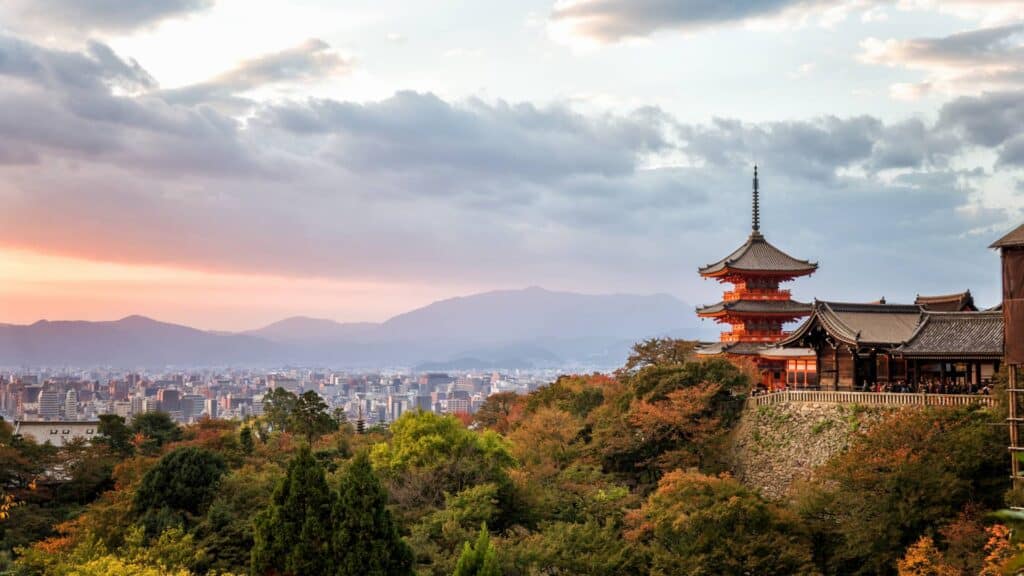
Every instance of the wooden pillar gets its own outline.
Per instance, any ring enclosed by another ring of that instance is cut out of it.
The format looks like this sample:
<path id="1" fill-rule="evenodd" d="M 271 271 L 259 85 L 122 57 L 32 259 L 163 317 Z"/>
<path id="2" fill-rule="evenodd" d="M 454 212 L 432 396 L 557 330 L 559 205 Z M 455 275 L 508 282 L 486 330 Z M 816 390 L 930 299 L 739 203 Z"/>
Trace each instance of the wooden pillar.
<path id="1" fill-rule="evenodd" d="M 833 382 L 834 390 L 839 390 L 839 348 L 838 344 L 834 344 L 833 353 L 834 351 L 833 357 L 834 373 Z"/>
<path id="2" fill-rule="evenodd" d="M 852 366 L 852 388 L 856 391 L 858 388 L 859 384 L 858 355 L 857 350 L 851 348 Z"/>
<path id="3" fill-rule="evenodd" d="M 982 381 L 982 363 L 983 362 L 979 361 L 975 363 L 975 384 L 980 388 Z"/>
<path id="4" fill-rule="evenodd" d="M 1018 454 L 1020 453 L 1019 436 L 1018 393 L 1018 365 L 1010 365 L 1008 371 L 1008 377 L 1007 396 L 1008 404 L 1008 419 L 1010 437 L 1011 475 L 1013 482 L 1015 488 L 1020 486 L 1022 482 L 1020 475 L 1020 463 L 1018 459 Z"/>
<path id="5" fill-rule="evenodd" d="M 893 366 L 893 355 L 890 353 L 886 355 L 887 371 L 887 381 L 891 386 L 893 382 L 894 371 Z"/>
<path id="6" fill-rule="evenodd" d="M 943 360 L 940 363 L 940 386 L 945 386 L 947 377 L 946 370 L 946 364 Z"/>

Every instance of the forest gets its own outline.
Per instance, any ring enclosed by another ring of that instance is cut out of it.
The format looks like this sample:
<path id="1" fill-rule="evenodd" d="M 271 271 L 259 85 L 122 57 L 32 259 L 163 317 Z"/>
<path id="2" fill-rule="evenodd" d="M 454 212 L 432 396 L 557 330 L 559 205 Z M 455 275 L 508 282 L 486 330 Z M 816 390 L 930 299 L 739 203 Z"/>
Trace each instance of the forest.
<path id="1" fill-rule="evenodd" d="M 690 342 L 664 339 L 638 343 L 625 365 L 613 374 L 568 375 L 527 395 L 495 394 L 472 416 L 409 412 L 389 426 L 358 430 L 311 392 L 297 396 L 280 389 L 268 394 L 264 416 L 240 422 L 207 419 L 183 428 L 158 411 L 128 421 L 103 415 L 99 440 L 56 448 L 13 436 L 10 423 L 0 423 L 0 573 L 23 576 L 174 575 L 595 575 L 982 575 L 1015 574 L 1024 564 L 1024 549 L 1016 528 L 1022 521 L 1010 507 L 1023 500 L 1010 486 L 1004 407 L 909 408 L 855 434 L 849 446 L 779 499 L 769 500 L 731 475 L 727 439 L 745 408 L 752 369 L 721 359 L 695 360 Z"/>

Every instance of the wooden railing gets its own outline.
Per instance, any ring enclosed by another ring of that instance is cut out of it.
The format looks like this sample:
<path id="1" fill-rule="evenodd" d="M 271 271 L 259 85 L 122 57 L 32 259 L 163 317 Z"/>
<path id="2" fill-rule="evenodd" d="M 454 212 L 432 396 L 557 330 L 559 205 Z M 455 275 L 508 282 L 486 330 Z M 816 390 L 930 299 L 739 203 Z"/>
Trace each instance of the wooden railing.
<path id="1" fill-rule="evenodd" d="M 987 395 L 929 394 L 921 393 L 891 393 L 797 390 L 770 393 L 751 397 L 747 403 L 752 406 L 759 406 L 791 402 L 832 403 L 897 406 L 962 406 L 977 404 L 990 407 L 994 405 L 994 397 Z"/>

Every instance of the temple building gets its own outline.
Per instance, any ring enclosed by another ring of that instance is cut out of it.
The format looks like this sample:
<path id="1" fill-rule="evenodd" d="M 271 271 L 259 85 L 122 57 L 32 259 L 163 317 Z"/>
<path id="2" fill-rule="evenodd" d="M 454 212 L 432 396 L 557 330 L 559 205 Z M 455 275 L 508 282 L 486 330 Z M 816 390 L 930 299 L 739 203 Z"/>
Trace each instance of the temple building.
<path id="1" fill-rule="evenodd" d="M 970 292 L 931 296 L 917 295 L 913 304 L 890 304 L 883 298 L 873 302 L 858 303 L 823 301 L 804 303 L 793 300 L 789 290 L 779 288 L 782 283 L 815 273 L 818 264 L 792 257 L 769 243 L 760 230 L 758 168 L 754 167 L 752 231 L 744 244 L 723 259 L 699 269 L 700 275 L 732 286 L 718 303 L 697 308 L 697 315 L 727 325 L 718 342 L 701 344 L 698 355 L 748 358 L 761 370 L 759 386 L 765 389 L 884 390 L 955 393 L 973 393 L 986 388 L 993 380 L 1004 358 L 1004 315 L 1000 307 L 980 312 Z M 789 334 L 783 330 L 785 323 L 807 318 Z M 1024 236 L 1024 226 L 1007 236 Z M 993 246 L 1004 246 L 1005 238 Z"/>
<path id="2" fill-rule="evenodd" d="M 760 230 L 759 183 L 757 169 L 755 165 L 753 184 L 752 230 L 745 243 L 721 260 L 700 268 L 699 275 L 732 285 L 732 290 L 726 290 L 721 301 L 715 304 L 698 308 L 697 313 L 700 317 L 712 319 L 730 327 L 721 333 L 719 342 L 702 346 L 697 352 L 702 355 L 720 355 L 743 356 L 752 360 L 761 369 L 762 385 L 770 389 L 784 385 L 786 363 L 792 360 L 793 353 L 770 350 L 772 346 L 786 335 L 783 330 L 784 324 L 807 316 L 811 311 L 810 304 L 794 301 L 789 290 L 781 289 L 780 284 L 814 273 L 818 267 L 816 263 L 792 257 L 769 243 Z"/>

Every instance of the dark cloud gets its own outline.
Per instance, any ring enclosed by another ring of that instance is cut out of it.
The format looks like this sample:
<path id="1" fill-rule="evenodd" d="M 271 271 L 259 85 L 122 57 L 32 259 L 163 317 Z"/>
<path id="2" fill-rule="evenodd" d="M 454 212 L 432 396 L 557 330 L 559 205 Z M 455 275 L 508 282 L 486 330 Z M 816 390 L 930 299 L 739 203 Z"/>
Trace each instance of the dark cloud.
<path id="1" fill-rule="evenodd" d="M 989 147 L 996 147 L 1020 133 L 1024 122 L 1024 92 L 1001 92 L 985 94 L 977 97 L 962 97 L 943 105 L 940 111 L 938 124 L 940 128 L 957 130 L 972 144 Z"/>
<path id="2" fill-rule="evenodd" d="M 327 43 L 318 39 L 311 39 L 295 47 L 244 61 L 231 70 L 205 82 L 164 92 L 164 97 L 170 101 L 186 104 L 207 103 L 238 103 L 237 95 L 260 88 L 282 84 L 299 84 L 308 83 L 349 72 L 352 65 L 351 61 L 332 51 Z"/>
<path id="3" fill-rule="evenodd" d="M 736 22 L 758 17 L 773 16 L 789 8 L 835 5 L 843 4 L 845 0 L 757 0 L 737 2 L 714 0 L 576 0 L 556 3 L 551 18 L 556 22 L 569 24 L 576 34 L 606 42 L 633 37 L 643 37 L 662 29 L 695 29 Z"/>
<path id="4" fill-rule="evenodd" d="M 215 4 L 215 0 L 6 0 L 0 10 L 0 18 L 9 22 L 17 22 L 19 29 L 52 34 L 56 32 L 77 34 L 84 37 L 93 32 L 127 32 L 135 29 L 151 27 L 166 19 L 185 16 L 208 9 Z"/>

